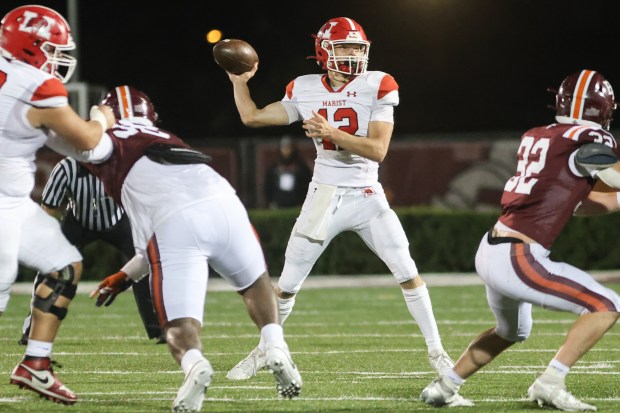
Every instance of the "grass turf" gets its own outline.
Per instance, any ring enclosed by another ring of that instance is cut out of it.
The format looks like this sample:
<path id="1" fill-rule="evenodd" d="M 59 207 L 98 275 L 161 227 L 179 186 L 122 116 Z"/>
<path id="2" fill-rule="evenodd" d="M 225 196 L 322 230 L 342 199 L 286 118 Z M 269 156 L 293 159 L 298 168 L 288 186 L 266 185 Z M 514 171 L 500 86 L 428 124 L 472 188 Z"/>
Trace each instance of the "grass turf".
<path id="1" fill-rule="evenodd" d="M 203 333 L 204 352 L 217 371 L 202 409 L 206 412 L 356 412 L 436 411 L 418 400 L 419 393 L 435 376 L 428 363 L 424 339 L 405 306 L 399 287 L 395 287 L 311 289 L 301 290 L 294 311 L 285 324 L 285 333 L 294 358 L 303 376 L 304 384 L 301 397 L 292 401 L 278 399 L 273 378 L 265 370 L 249 381 L 228 381 L 224 375 L 258 343 L 258 333 L 248 317 L 240 297 L 233 292 L 208 292 Z M 184 376 L 165 347 L 147 340 L 131 294 L 124 293 L 108 308 L 96 308 L 87 295 L 79 294 L 74 301 L 54 346 L 54 358 L 65 367 L 55 370 L 67 386 L 79 395 L 79 403 L 70 407 L 54 404 L 8 383 L 10 372 L 20 359 L 25 349 L 17 343 L 29 300 L 27 295 L 14 295 L 5 314 L 0 319 L 0 412 L 80 412 L 97 413 L 170 411 L 171 403 Z M 531 412 L 541 410 L 527 399 L 527 388 L 553 356 L 575 316 L 535 308 L 533 334 L 526 342 L 515 346 L 473 377 L 462 387 L 461 394 L 477 403 L 475 408 L 451 408 L 450 411 Z M 487 307 L 483 286 L 434 287 L 430 289 L 435 314 L 446 350 L 455 360 L 473 337 L 493 325 L 493 317 Z M 599 411 L 618 411 L 620 407 L 619 373 L 620 338 L 616 327 L 573 368 L 567 380 L 569 390 L 584 401 L 598 406 Z"/>

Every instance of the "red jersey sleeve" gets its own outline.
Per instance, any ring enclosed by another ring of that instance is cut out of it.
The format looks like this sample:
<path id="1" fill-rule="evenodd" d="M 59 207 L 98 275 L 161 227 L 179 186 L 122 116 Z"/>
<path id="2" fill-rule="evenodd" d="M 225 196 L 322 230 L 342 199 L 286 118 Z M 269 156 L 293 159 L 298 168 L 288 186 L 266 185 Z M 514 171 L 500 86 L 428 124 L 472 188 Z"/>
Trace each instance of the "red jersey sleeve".
<path id="1" fill-rule="evenodd" d="M 378 101 L 384 97 L 384 96 L 393 91 L 398 91 L 399 87 L 394 78 L 391 75 L 387 74 L 382 78 L 379 88 L 377 96 Z"/>

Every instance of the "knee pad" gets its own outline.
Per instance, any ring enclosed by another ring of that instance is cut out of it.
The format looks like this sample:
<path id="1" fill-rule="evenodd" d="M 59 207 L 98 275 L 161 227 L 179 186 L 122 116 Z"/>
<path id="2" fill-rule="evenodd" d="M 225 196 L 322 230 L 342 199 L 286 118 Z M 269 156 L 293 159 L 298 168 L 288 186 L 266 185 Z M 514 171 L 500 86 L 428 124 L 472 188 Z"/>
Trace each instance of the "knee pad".
<path id="1" fill-rule="evenodd" d="M 58 278 L 51 277 L 48 273 L 42 283 L 53 290 L 45 299 L 37 294 L 36 293 L 33 302 L 33 306 L 43 312 L 55 315 L 59 320 L 63 320 L 66 316 L 68 311 L 67 308 L 59 307 L 55 305 L 58 297 L 62 296 L 71 300 L 75 297 L 77 289 L 77 285 L 72 284 L 74 277 L 74 268 L 70 265 L 60 270 Z"/>

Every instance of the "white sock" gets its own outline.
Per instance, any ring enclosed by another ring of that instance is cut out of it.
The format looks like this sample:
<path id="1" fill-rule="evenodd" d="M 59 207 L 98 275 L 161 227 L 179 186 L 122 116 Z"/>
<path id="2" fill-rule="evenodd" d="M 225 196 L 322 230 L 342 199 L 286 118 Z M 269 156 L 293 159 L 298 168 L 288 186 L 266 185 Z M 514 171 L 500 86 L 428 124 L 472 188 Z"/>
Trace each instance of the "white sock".
<path id="1" fill-rule="evenodd" d="M 205 358 L 201 351 L 197 349 L 191 349 L 186 352 L 182 358 L 181 363 L 181 367 L 186 376 L 193 366 L 199 361 L 205 359 Z"/>
<path id="2" fill-rule="evenodd" d="M 454 384 L 459 387 L 463 385 L 464 384 L 466 380 L 456 373 L 451 368 L 445 376 L 448 380 Z"/>
<path id="3" fill-rule="evenodd" d="M 571 368 L 558 361 L 554 357 L 551 361 L 546 369 L 540 377 L 543 382 L 550 383 L 564 383 L 566 377 Z"/>
<path id="4" fill-rule="evenodd" d="M 414 289 L 401 289 L 408 309 L 415 320 L 425 338 L 429 352 L 439 350 L 443 351 L 441 340 L 435 319 L 427 287 L 424 283 L 423 285 Z"/>
<path id="5" fill-rule="evenodd" d="M 261 339 L 259 345 L 259 349 L 263 351 L 266 349 L 266 344 L 274 342 L 279 343 L 285 343 L 284 337 L 283 330 L 282 326 L 278 324 L 272 323 L 264 326 L 261 330 Z"/>
<path id="6" fill-rule="evenodd" d="M 294 305 L 295 303 L 295 296 L 292 297 L 287 299 L 279 298 L 277 298 L 279 310 L 280 319 L 280 323 L 283 324 L 284 322 L 291 313 Z"/>
<path id="7" fill-rule="evenodd" d="M 29 339 L 25 353 L 26 355 L 36 357 L 51 357 L 53 345 L 54 344 L 50 342 L 46 342 L 30 339 Z"/>

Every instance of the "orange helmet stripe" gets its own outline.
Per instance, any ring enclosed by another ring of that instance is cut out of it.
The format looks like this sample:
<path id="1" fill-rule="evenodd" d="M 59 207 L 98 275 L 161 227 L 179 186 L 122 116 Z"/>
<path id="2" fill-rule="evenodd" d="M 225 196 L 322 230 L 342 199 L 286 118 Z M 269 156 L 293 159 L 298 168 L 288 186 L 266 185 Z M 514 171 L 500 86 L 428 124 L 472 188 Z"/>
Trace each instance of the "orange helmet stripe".
<path id="1" fill-rule="evenodd" d="M 133 116 L 131 109 L 130 94 L 128 89 L 126 86 L 116 87 L 116 91 L 119 104 L 119 109 L 120 115 L 122 119 L 126 119 Z"/>
<path id="2" fill-rule="evenodd" d="M 575 88 L 575 92 L 573 96 L 573 99 L 571 111 L 571 117 L 577 119 L 581 119 L 583 110 L 584 102 L 586 97 L 584 93 L 593 77 L 595 72 L 591 70 L 583 70 L 580 75 Z"/>

